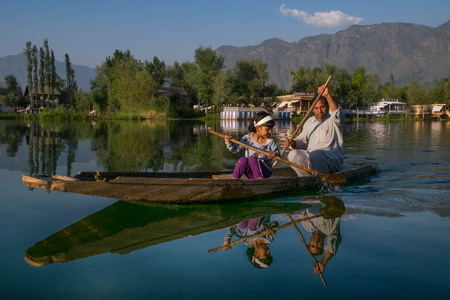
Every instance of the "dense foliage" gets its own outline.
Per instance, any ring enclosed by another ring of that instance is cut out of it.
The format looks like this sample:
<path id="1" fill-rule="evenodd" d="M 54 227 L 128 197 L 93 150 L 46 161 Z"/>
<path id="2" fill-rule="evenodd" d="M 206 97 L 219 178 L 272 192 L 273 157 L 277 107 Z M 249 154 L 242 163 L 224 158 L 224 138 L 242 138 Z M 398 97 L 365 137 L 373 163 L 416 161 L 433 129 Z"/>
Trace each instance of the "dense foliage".
<path id="1" fill-rule="evenodd" d="M 354 71 L 327 63 L 321 68 L 301 68 L 291 73 L 292 87 L 290 91 L 278 89 L 276 85 L 268 83 L 267 63 L 259 59 L 241 59 L 236 62 L 233 70 L 224 70 L 224 59 L 209 47 L 200 47 L 195 50 L 195 62 L 176 62 L 170 67 L 156 57 L 150 62 L 142 62 L 134 58 L 130 51 L 117 50 L 96 69 L 96 76 L 91 82 L 91 91 L 87 93 L 78 90 L 69 56 L 65 54 L 66 64 L 66 79 L 62 80 L 56 74 L 54 66 L 54 52 L 49 49 L 47 39 L 39 51 L 27 41 L 24 51 L 28 59 L 27 70 L 28 87 L 33 98 L 38 90 L 47 91 L 47 97 L 52 96 L 48 91 L 57 87 L 61 93 L 61 103 L 75 111 L 86 112 L 95 109 L 105 116 L 184 117 L 192 117 L 199 116 L 199 112 L 194 111 L 193 106 L 206 107 L 202 111 L 219 111 L 222 106 L 229 105 L 260 106 L 270 106 L 274 104 L 278 95 L 291 94 L 295 92 L 316 92 L 318 86 L 324 83 L 329 75 L 334 76 L 328 88 L 336 101 L 345 109 L 363 108 L 383 98 L 395 98 L 408 104 L 429 104 L 440 102 L 450 104 L 450 87 L 448 77 L 440 79 L 434 84 L 425 88 L 412 78 L 409 84 L 397 87 L 392 74 L 388 83 L 381 83 L 377 74 L 370 74 L 362 67 L 357 67 Z M 1 91 L 1 103 L 15 106 L 20 101 L 14 93 L 15 78 L 7 77 L 8 91 Z M 162 95 L 156 91 L 161 86 L 179 88 L 177 93 Z M 185 91 L 180 94 L 180 88 Z"/>

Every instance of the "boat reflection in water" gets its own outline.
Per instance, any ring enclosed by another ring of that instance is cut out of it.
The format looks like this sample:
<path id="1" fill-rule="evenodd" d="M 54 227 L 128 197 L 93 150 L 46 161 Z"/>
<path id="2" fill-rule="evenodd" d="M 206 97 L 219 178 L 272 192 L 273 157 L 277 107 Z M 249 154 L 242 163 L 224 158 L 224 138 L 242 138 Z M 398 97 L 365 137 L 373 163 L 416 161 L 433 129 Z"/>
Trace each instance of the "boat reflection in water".
<path id="1" fill-rule="evenodd" d="M 293 226 L 298 233 L 305 248 L 313 260 L 313 271 L 321 276 L 324 286 L 326 284 L 323 274 L 325 267 L 328 262 L 336 253 L 341 241 L 340 226 L 341 217 L 345 211 L 345 207 L 342 201 L 338 198 L 334 196 L 320 196 L 322 197 L 312 198 L 303 203 L 309 206 L 294 212 L 283 212 L 291 221 L 280 226 L 278 221 L 271 221 L 271 215 L 250 219 L 244 220 L 230 227 L 224 239 L 223 246 L 209 250 L 210 253 L 222 250 L 230 250 L 231 247 L 241 242 L 249 246 L 247 249 L 247 254 L 251 263 L 257 268 L 268 268 L 272 262 L 269 245 L 274 241 L 275 233 L 281 229 Z M 302 224 L 303 228 L 311 234 L 308 244 L 306 242 L 302 232 L 297 226 L 298 222 Z M 233 236 L 237 237 L 236 241 L 230 242 Z M 319 262 L 316 257 L 323 254 Z"/>
<path id="2" fill-rule="evenodd" d="M 272 214 L 297 211 L 309 206 L 301 202 L 287 203 L 268 201 L 258 201 L 235 204 L 211 205 L 172 206 L 161 204 L 144 204 L 131 202 L 119 201 L 59 231 L 37 243 L 26 251 L 25 260 L 32 266 L 42 266 L 54 263 L 62 263 L 104 253 L 126 254 L 139 249 L 227 227 L 244 219 L 250 219 Z"/>
<path id="3" fill-rule="evenodd" d="M 316 229 L 321 233 L 329 236 L 327 244 L 324 248 L 326 257 L 328 252 L 336 253 L 339 237 L 339 218 L 344 212 L 343 202 L 339 198 L 321 196 L 312 201 L 300 202 L 268 200 L 238 203 L 238 204 L 174 206 L 159 204 L 147 204 L 119 201 L 57 232 L 32 246 L 26 251 L 25 259 L 28 264 L 38 267 L 54 263 L 63 263 L 105 253 L 127 254 L 133 251 L 155 245 L 224 228 L 231 227 L 224 240 L 229 242 L 216 250 L 229 249 L 237 243 L 244 241 L 254 249 L 248 251 L 249 259 L 255 267 L 268 267 L 270 263 L 270 250 L 268 245 L 273 241 L 277 231 L 301 222 L 310 222 L 304 224 L 305 228 L 313 234 L 312 242 L 318 236 L 322 243 L 324 235 L 318 235 Z M 271 216 L 277 214 L 284 214 L 290 217 L 291 221 L 281 226 L 277 221 L 271 221 Z M 231 242 L 232 235 L 236 235 L 239 239 Z M 321 264 L 325 266 L 326 261 Z"/>

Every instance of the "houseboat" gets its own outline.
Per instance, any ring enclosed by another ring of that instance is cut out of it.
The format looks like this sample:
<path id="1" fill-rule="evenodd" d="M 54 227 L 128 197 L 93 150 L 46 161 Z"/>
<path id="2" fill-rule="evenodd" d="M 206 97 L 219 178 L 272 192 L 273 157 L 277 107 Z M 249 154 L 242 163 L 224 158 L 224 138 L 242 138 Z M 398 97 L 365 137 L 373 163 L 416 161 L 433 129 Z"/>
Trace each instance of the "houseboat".
<path id="1" fill-rule="evenodd" d="M 410 108 L 410 112 L 413 116 L 424 119 L 432 117 L 431 116 L 432 106 L 430 105 L 411 105 Z"/>
<path id="2" fill-rule="evenodd" d="M 312 103 L 315 98 L 315 93 L 297 92 L 293 93 L 295 94 L 279 96 L 278 95 L 277 100 L 278 105 L 273 109 L 272 114 L 275 118 L 282 119 L 289 119 L 293 117 L 298 114 L 306 113 L 309 109 Z"/>
<path id="3" fill-rule="evenodd" d="M 432 118 L 438 118 L 440 119 L 447 118 L 445 119 L 450 118 L 450 108 L 445 104 L 441 103 L 439 104 L 434 104 L 433 103 L 431 112 Z"/>
<path id="4" fill-rule="evenodd" d="M 369 106 L 369 108 L 365 111 L 365 115 L 378 116 L 382 116 L 386 114 L 404 114 L 405 112 L 405 108 L 406 104 L 407 103 L 398 101 L 398 99 L 382 99 L 382 100 Z"/>

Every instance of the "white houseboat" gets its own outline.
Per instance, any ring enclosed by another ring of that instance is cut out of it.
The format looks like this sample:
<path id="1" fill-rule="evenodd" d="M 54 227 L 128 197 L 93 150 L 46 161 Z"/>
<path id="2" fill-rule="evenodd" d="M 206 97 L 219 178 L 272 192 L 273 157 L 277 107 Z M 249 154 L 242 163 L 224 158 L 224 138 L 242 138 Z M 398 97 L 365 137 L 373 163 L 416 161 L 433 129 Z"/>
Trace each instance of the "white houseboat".
<path id="1" fill-rule="evenodd" d="M 369 108 L 365 111 L 365 115 L 380 116 L 387 114 L 404 114 L 405 112 L 406 103 L 398 101 L 398 99 L 382 99 L 382 100 L 369 106 Z"/>

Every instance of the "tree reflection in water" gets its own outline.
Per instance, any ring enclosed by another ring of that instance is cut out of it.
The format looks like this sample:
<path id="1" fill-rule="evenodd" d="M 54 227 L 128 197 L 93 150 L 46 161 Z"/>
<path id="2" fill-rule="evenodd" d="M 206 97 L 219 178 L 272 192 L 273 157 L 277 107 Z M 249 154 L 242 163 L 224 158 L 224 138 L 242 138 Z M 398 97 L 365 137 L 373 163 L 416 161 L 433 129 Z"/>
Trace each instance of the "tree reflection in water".
<path id="1" fill-rule="evenodd" d="M 205 124 L 200 122 L 157 121 L 153 120 L 141 121 L 100 121 L 96 122 L 74 121 L 20 121 L 16 122 L 1 120 L 0 125 L 0 139 L 3 144 L 7 144 L 9 156 L 15 156 L 21 143 L 25 140 L 28 146 L 28 166 L 30 175 L 39 174 L 50 176 L 55 175 L 57 167 L 65 168 L 65 176 L 72 176 L 72 172 L 87 171 L 175 171 L 215 171 L 233 167 L 230 161 L 231 155 L 223 150 L 222 140 L 206 135 Z M 77 157 L 80 141 L 90 140 L 90 150 L 96 163 L 95 170 L 73 170 L 73 162 L 87 160 L 87 157 Z"/>

